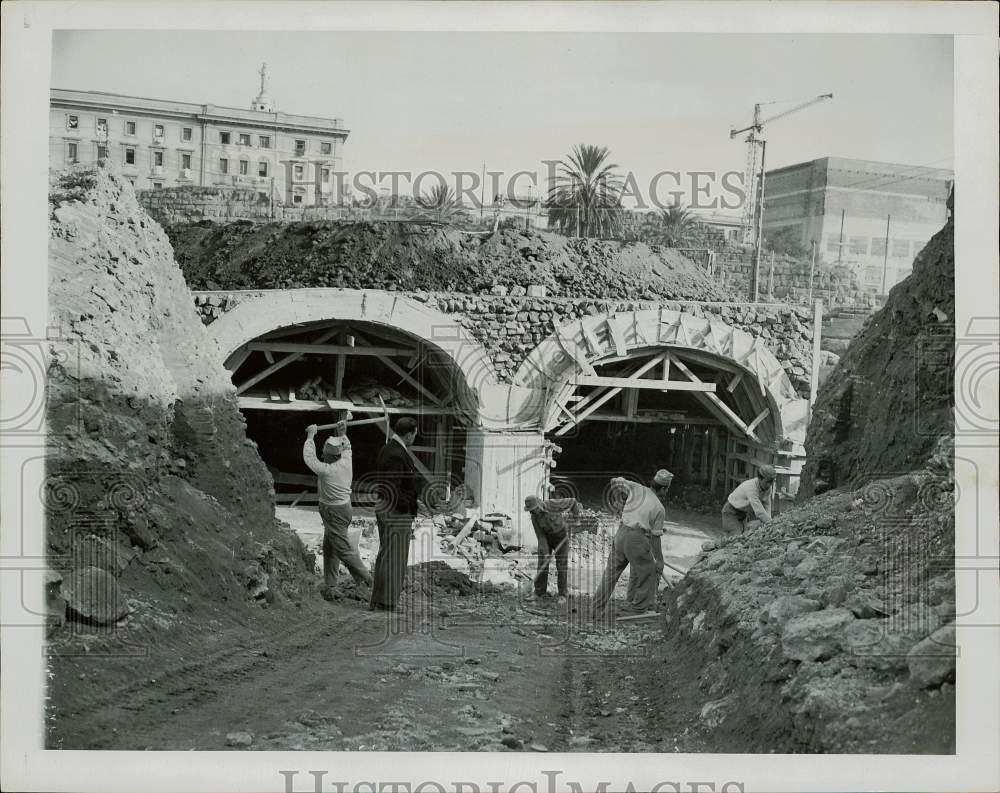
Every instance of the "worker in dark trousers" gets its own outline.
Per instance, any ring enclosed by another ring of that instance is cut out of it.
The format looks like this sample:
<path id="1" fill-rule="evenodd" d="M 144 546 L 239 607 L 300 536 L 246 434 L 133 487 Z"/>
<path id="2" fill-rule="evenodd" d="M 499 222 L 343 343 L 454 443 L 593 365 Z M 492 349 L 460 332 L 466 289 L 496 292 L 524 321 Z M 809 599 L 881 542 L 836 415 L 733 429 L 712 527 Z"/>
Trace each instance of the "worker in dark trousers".
<path id="1" fill-rule="evenodd" d="M 380 500 L 376 507 L 376 515 L 380 544 L 374 567 L 374 578 L 370 603 L 370 610 L 396 611 L 407 566 L 413 523 L 417 514 L 418 474 L 408 447 L 414 443 L 417 433 L 417 422 L 411 417 L 401 417 L 394 423 L 392 437 L 378 452 L 375 465 L 375 473 Z"/>
<path id="2" fill-rule="evenodd" d="M 759 470 L 757 476 L 744 481 L 729 494 L 722 510 L 722 529 L 728 535 L 739 534 L 748 529 L 756 528 L 760 523 L 771 521 L 771 515 L 769 507 L 776 472 L 772 465 L 762 465 Z"/>
<path id="3" fill-rule="evenodd" d="M 321 592 L 324 598 L 332 599 L 340 564 L 344 563 L 357 585 L 370 586 L 373 579 L 349 539 L 348 531 L 352 518 L 351 490 L 353 473 L 351 444 L 346 435 L 347 419 L 336 424 L 333 436 L 326 439 L 323 448 L 323 461 L 317 458 L 314 440 L 318 430 L 317 425 L 307 427 L 307 436 L 303 449 L 303 458 L 306 465 L 318 477 L 318 509 L 324 528 L 323 547 L 323 560 L 324 582 Z"/>
<path id="4" fill-rule="evenodd" d="M 654 592 L 658 587 L 658 583 L 665 567 L 662 545 L 662 537 L 664 533 L 662 526 L 658 534 L 650 533 L 646 536 L 650 543 L 655 566 L 655 577 Z M 673 474 L 665 469 L 661 469 L 656 472 L 651 489 L 656 495 L 661 504 L 666 507 L 666 497 L 673 479 Z M 626 603 L 639 603 L 642 597 L 638 592 L 639 577 L 630 573 L 629 581 L 626 598 Z"/>
<path id="5" fill-rule="evenodd" d="M 663 562 L 659 539 L 663 532 L 665 511 L 656 490 L 669 486 L 670 473 L 664 470 L 656 473 L 653 489 L 618 476 L 610 481 L 615 488 L 624 488 L 628 494 L 621 516 L 621 521 L 601 580 L 592 597 L 592 615 L 596 618 L 602 615 L 624 570 L 630 568 L 629 594 L 622 612 L 634 614 L 644 613 L 655 609 L 659 565 Z"/>
<path id="6" fill-rule="evenodd" d="M 568 592 L 568 559 L 569 551 L 568 536 L 564 521 L 564 514 L 568 511 L 579 514 L 581 507 L 576 499 L 570 498 L 542 500 L 532 495 L 525 498 L 525 510 L 529 513 L 538 543 L 537 554 L 538 565 L 534 583 L 534 595 L 536 599 L 548 597 L 548 579 L 550 562 L 555 558 L 557 573 L 558 603 L 565 603 Z"/>

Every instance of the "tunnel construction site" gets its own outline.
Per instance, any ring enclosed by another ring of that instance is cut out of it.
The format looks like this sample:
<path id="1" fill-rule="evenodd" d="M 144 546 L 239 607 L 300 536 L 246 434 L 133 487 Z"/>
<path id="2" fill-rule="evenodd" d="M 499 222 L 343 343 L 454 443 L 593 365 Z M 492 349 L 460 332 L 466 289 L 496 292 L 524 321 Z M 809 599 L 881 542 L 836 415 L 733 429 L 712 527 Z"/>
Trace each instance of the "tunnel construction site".
<path id="1" fill-rule="evenodd" d="M 669 460 L 682 482 L 701 485 L 721 498 L 761 464 L 775 465 L 780 489 L 789 499 L 795 495 L 802 464 L 808 399 L 799 396 L 786 373 L 804 363 L 789 356 L 781 363 L 764 342 L 722 319 L 743 310 L 722 304 L 619 305 L 562 299 L 497 297 L 469 301 L 460 296 L 366 290 L 310 288 L 294 290 L 195 293 L 194 302 L 233 379 L 249 435 L 274 473 L 279 503 L 298 503 L 316 496 L 301 489 L 312 484 L 289 437 L 299 436 L 307 424 L 326 424 L 350 410 L 359 503 L 365 501 L 366 472 L 385 436 L 387 418 L 403 414 L 419 417 L 421 440 L 414 449 L 428 478 L 441 484 L 441 494 L 457 493 L 484 513 L 506 513 L 516 520 L 526 495 L 576 494 L 596 500 L 612 475 L 642 475 L 658 461 Z M 750 308 L 753 323 L 759 310 L 763 327 L 801 339 L 811 332 L 800 308 L 764 306 Z M 518 342 L 514 356 L 483 343 L 500 325 Z M 521 545 L 531 544 L 530 522 L 521 532 Z"/>
<path id="2" fill-rule="evenodd" d="M 270 748 L 515 751 L 535 743 L 556 751 L 620 751 L 641 751 L 947 753 L 955 751 L 954 398 L 954 222 L 935 235 L 881 309 L 836 338 L 839 358 L 823 345 L 815 306 L 744 303 L 675 250 L 506 229 L 483 235 L 399 223 L 271 222 L 159 222 L 140 207 L 130 183 L 101 166 L 54 174 L 50 187 L 49 306 L 45 479 L 47 565 L 44 588 L 49 674 L 46 741 L 49 748 Z M 658 467 L 672 470 L 681 500 L 666 503 L 671 533 L 689 545 L 680 574 L 660 590 L 657 621 L 602 629 L 578 620 L 586 592 L 572 592 L 565 613 L 532 611 L 518 600 L 523 587 L 476 580 L 438 561 L 410 566 L 397 633 L 349 599 L 323 601 L 316 549 L 279 516 L 316 501 L 316 484 L 301 460 L 307 425 L 329 426 L 347 415 L 354 456 L 355 532 L 373 544 L 373 460 L 395 416 L 418 419 L 414 453 L 426 480 L 420 519 L 463 525 L 465 515 L 509 518 L 523 548 L 534 544 L 522 505 L 526 496 L 577 496 L 598 516 L 602 532 L 574 540 L 573 559 L 602 567 L 615 521 L 605 501 L 613 475 L 647 480 Z M 731 537 L 714 528 L 726 494 L 765 463 L 778 471 L 773 520 Z M 450 640 L 476 655 L 471 661 L 424 658 Z M 331 665 L 345 674 L 345 686 L 328 686 Z M 434 725 L 407 721 L 432 712 Z"/>

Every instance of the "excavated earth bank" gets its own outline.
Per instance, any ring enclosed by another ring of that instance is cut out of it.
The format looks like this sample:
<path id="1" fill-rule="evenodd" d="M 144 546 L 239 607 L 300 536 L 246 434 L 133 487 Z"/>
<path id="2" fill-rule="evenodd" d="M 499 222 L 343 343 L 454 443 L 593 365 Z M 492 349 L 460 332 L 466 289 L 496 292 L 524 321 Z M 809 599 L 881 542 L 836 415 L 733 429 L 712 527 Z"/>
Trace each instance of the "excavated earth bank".
<path id="1" fill-rule="evenodd" d="M 246 435 L 232 386 L 208 339 L 164 233 L 140 208 L 128 182 L 103 169 L 60 173 L 50 187 L 50 325 L 60 332 L 51 342 L 47 397 L 49 443 L 46 486 L 47 534 L 51 570 L 47 578 L 52 686 L 50 716 L 76 708 L 91 692 L 76 664 L 88 653 L 109 652 L 108 672 L 120 664 L 137 666 L 153 645 L 182 647 L 188 635 L 242 622 L 262 608 L 295 609 L 310 583 L 313 564 L 296 535 L 274 519 L 272 479 Z M 135 658 L 125 661 L 122 646 L 133 647 Z"/>
<path id="2" fill-rule="evenodd" d="M 702 648 L 701 690 L 711 697 L 700 718 L 736 751 L 910 753 L 951 753 L 955 751 L 955 646 L 953 418 L 951 386 L 954 292 L 953 228 L 951 219 L 917 258 L 912 276 L 893 289 L 885 307 L 869 320 L 821 389 L 806 443 L 809 459 L 802 493 L 817 494 L 758 529 L 708 546 L 684 581 L 670 595 L 669 632 Z"/>

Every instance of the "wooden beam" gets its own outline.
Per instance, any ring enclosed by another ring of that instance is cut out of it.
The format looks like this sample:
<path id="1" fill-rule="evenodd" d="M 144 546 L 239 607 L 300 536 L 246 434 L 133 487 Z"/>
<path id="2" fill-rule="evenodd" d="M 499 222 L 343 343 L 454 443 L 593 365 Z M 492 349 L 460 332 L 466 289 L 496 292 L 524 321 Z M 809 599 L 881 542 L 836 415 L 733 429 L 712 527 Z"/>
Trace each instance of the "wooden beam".
<path id="1" fill-rule="evenodd" d="M 640 390 L 638 389 L 631 388 L 626 390 L 625 397 L 625 411 L 627 416 L 634 417 L 636 414 L 640 392 Z"/>
<path id="2" fill-rule="evenodd" d="M 634 376 L 630 378 L 624 378 L 578 375 L 571 382 L 577 386 L 606 386 L 614 388 L 641 389 L 649 389 L 665 391 L 680 391 L 715 392 L 717 386 L 713 383 L 706 383 L 699 380 L 695 381 L 682 381 L 674 380 L 666 381 L 658 379 L 644 379 Z"/>
<path id="3" fill-rule="evenodd" d="M 748 427 L 744 421 L 713 393 L 706 393 L 699 391 L 693 392 L 706 406 L 711 405 L 713 411 L 725 416 L 729 423 L 755 442 L 760 443 L 760 439 Z M 699 378 L 680 360 L 672 356 L 674 365 L 695 382 L 701 382 Z"/>
<path id="4" fill-rule="evenodd" d="M 237 395 L 242 394 L 254 385 L 280 369 L 301 358 L 304 353 L 300 352 L 293 352 L 262 371 L 237 387 Z M 334 335 L 336 331 L 331 330 L 317 339 L 317 343 L 323 343 Z"/>
<path id="5" fill-rule="evenodd" d="M 407 382 L 423 395 L 436 405 L 441 405 L 441 400 L 410 375 L 401 367 L 389 358 L 383 355 L 379 354 L 374 356 L 403 379 L 403 381 Z M 363 337 L 355 333 L 355 338 L 357 342 L 365 346 L 370 346 L 369 342 Z"/>
<path id="6" fill-rule="evenodd" d="M 406 348 L 367 346 L 360 347 L 343 344 L 313 344 L 298 342 L 268 342 L 253 342 L 246 346 L 252 351 L 273 352 L 295 352 L 326 355 L 352 355 L 378 357 L 382 356 L 405 357 L 409 358 L 416 354 L 416 349 Z"/>
<path id="7" fill-rule="evenodd" d="M 342 354 L 337 356 L 335 366 L 335 397 L 339 399 L 343 397 L 343 383 L 346 366 L 346 356 Z M 348 338 L 353 342 L 353 337 L 347 337 L 342 332 L 337 339 L 344 346 L 355 346 L 352 344 L 346 344 Z"/>
<path id="8" fill-rule="evenodd" d="M 558 436 L 564 435 L 571 428 L 577 425 L 584 420 L 598 408 L 622 391 L 622 387 L 613 387 L 582 411 L 577 413 L 573 422 L 565 424 L 554 432 Z M 653 357 L 639 368 L 631 377 L 637 378 L 661 362 L 664 353 L 658 356 Z"/>
<path id="9" fill-rule="evenodd" d="M 622 388 L 612 388 L 580 413 L 576 414 L 573 420 L 564 425 L 555 431 L 555 436 L 562 436 L 573 427 L 578 425 L 594 412 L 600 407 L 623 390 Z"/>
<path id="10" fill-rule="evenodd" d="M 326 330 L 333 327 L 340 327 L 343 321 L 338 321 L 315 323 L 285 327 L 268 333 L 260 337 L 263 340 L 271 340 L 293 336 L 308 332 L 319 330 Z"/>
<path id="11" fill-rule="evenodd" d="M 272 351 L 268 350 L 263 350 L 266 361 L 270 364 L 276 363 Z M 251 350 L 254 350 L 254 345 L 249 345 Z"/>
<path id="12" fill-rule="evenodd" d="M 225 367 L 231 374 L 235 373 L 251 354 L 251 351 L 244 346 L 232 354 L 225 363 Z"/>
<path id="13" fill-rule="evenodd" d="M 741 370 L 735 377 L 733 377 L 727 386 L 727 390 L 729 393 L 733 393 L 735 389 L 739 384 L 742 380 L 744 374 Z"/>
<path id="14" fill-rule="evenodd" d="M 237 401 L 240 409 L 282 410 L 289 411 L 303 411 L 310 412 L 331 410 L 326 401 L 306 400 L 298 400 L 294 403 L 270 401 L 268 397 L 254 396 L 240 396 Z M 456 415 L 456 411 L 449 407 L 438 407 L 417 405 L 408 407 L 386 407 L 387 413 L 395 415 Z M 369 405 L 352 405 L 349 410 L 356 413 L 382 413 L 382 407 Z"/>
<path id="15" fill-rule="evenodd" d="M 348 428 L 373 424 L 384 421 L 380 418 L 368 418 L 364 419 L 354 420 L 347 422 L 346 427 Z M 338 426 L 339 422 L 336 422 L 317 426 L 317 430 L 323 430 L 332 429 Z"/>
<path id="16" fill-rule="evenodd" d="M 672 416 L 668 413 L 660 414 L 636 414 L 633 418 L 622 414 L 604 413 L 594 413 L 587 417 L 587 421 L 595 421 L 613 423 L 664 424 L 703 426 L 717 427 L 722 423 L 718 419 L 682 416 Z"/>
<path id="17" fill-rule="evenodd" d="M 770 408 L 765 408 L 762 412 L 757 415 L 748 427 L 749 432 L 753 432 L 760 423 L 770 415 Z"/>

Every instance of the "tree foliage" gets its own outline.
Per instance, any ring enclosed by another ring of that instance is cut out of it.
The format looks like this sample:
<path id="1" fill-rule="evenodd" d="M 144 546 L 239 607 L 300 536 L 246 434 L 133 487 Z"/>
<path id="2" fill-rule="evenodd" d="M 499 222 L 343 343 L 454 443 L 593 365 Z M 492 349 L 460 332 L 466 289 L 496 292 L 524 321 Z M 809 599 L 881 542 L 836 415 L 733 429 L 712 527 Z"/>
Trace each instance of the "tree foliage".
<path id="1" fill-rule="evenodd" d="M 616 170 L 619 166 L 609 161 L 610 153 L 608 147 L 578 143 L 567 157 L 559 163 L 548 192 L 546 203 L 549 227 L 569 236 L 612 238 L 620 236 L 623 230 L 623 209 L 621 204 L 623 184 L 622 178 Z"/>

